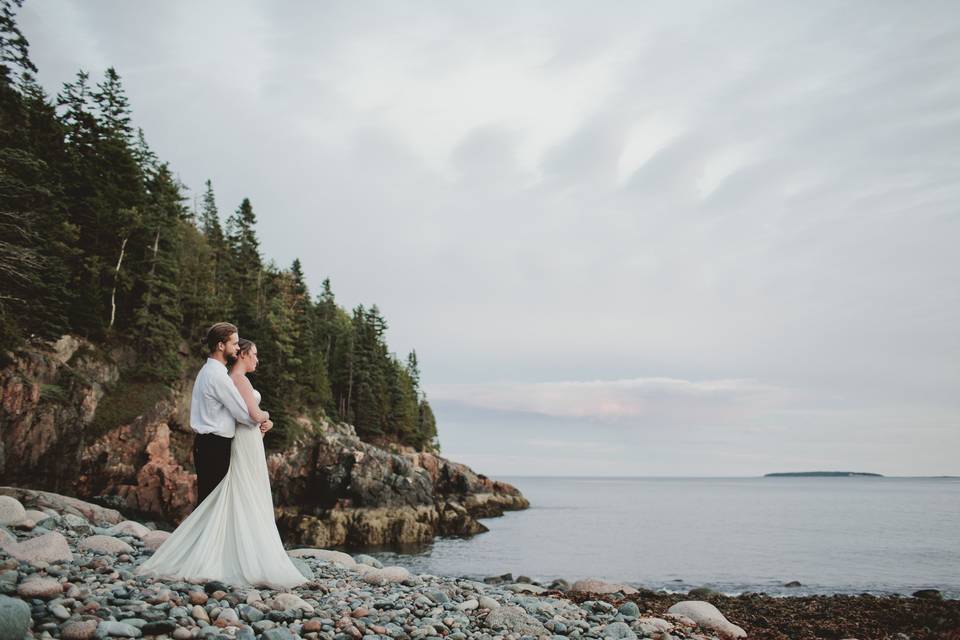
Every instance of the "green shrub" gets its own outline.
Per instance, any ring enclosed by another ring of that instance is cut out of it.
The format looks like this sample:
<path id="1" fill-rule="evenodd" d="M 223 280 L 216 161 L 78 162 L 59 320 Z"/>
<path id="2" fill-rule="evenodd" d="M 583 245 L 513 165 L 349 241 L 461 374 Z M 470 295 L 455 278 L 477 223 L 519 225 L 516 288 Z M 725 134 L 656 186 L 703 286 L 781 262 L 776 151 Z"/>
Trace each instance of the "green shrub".
<path id="1" fill-rule="evenodd" d="M 68 393 L 62 386 L 55 384 L 46 384 L 42 383 L 40 386 L 40 396 L 42 400 L 66 404 L 71 400 Z"/>

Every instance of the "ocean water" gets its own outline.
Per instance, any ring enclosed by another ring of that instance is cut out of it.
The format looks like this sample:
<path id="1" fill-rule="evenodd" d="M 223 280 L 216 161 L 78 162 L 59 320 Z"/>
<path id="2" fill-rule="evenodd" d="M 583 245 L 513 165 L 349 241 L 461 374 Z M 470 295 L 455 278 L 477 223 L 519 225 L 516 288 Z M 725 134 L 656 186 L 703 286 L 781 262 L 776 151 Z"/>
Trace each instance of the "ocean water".
<path id="1" fill-rule="evenodd" d="M 542 581 L 594 577 L 682 593 L 696 586 L 707 586 L 730 595 L 754 590 L 776 595 L 851 593 L 910 593 L 921 588 L 938 588 L 949 598 L 960 598 L 960 478 L 632 478 L 500 477 L 520 489 L 532 504 L 530 509 L 481 520 L 490 530 L 471 538 L 437 538 L 433 543 L 417 547 L 363 550 L 387 563 L 403 565 L 418 573 L 479 578 L 510 572 Z M 787 581 L 800 581 L 800 588 L 783 587 Z"/>

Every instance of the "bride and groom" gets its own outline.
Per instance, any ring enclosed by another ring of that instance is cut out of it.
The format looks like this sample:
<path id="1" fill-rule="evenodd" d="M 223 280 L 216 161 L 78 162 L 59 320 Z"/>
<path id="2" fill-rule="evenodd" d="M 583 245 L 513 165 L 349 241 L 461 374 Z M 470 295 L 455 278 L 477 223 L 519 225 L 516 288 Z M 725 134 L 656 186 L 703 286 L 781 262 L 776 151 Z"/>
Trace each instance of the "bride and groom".
<path id="1" fill-rule="evenodd" d="M 237 586 L 248 585 L 288 588 L 300 585 L 307 581 L 287 555 L 277 530 L 262 436 L 273 426 L 268 413 L 259 408 L 261 396 L 246 377 L 258 366 L 257 348 L 253 342 L 239 338 L 237 327 L 221 321 L 207 331 L 206 344 L 209 354 L 194 383 L 190 414 L 190 425 L 195 434 L 193 453 L 198 480 L 198 505 L 151 557 L 136 569 L 137 574 L 177 579 L 218 581 Z"/>

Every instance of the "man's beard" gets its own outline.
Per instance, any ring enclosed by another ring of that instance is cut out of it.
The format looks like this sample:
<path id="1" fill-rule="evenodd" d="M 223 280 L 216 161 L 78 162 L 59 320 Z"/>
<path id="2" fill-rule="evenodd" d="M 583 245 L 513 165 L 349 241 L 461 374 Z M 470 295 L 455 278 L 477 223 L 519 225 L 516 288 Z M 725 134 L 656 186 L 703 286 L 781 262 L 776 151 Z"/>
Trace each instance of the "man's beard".
<path id="1" fill-rule="evenodd" d="M 230 355 L 226 356 L 226 361 L 228 366 L 233 366 L 237 361 L 237 356 L 233 355 Z"/>

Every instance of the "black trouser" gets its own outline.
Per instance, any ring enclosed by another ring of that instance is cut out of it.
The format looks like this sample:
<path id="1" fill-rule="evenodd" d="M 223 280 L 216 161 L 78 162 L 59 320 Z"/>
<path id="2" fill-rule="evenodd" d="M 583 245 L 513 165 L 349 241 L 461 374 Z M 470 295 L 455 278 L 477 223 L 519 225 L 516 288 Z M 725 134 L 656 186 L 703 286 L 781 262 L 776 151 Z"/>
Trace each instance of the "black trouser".
<path id="1" fill-rule="evenodd" d="M 197 472 L 197 481 L 198 491 L 197 506 L 201 503 L 216 487 L 226 475 L 229 469 L 232 439 L 214 434 L 195 434 L 193 449 L 194 464 Z"/>

